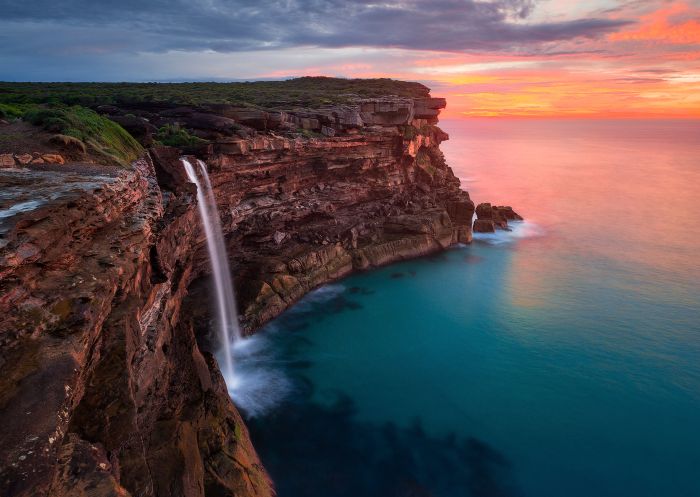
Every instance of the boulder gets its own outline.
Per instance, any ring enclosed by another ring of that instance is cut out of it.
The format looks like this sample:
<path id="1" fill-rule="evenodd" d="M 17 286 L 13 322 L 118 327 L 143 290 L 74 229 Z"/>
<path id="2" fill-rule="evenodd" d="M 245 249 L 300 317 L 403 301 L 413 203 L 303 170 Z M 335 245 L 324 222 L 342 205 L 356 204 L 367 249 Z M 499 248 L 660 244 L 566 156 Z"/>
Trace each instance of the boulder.
<path id="1" fill-rule="evenodd" d="M 499 216 L 504 218 L 507 220 L 519 220 L 520 222 L 524 218 L 518 214 L 509 206 L 494 206 L 493 209 L 497 212 Z"/>
<path id="2" fill-rule="evenodd" d="M 476 208 L 476 214 L 478 219 L 482 219 L 487 220 L 493 219 L 493 211 L 492 207 L 490 203 L 480 203 Z"/>
<path id="3" fill-rule="evenodd" d="M 487 219 L 478 219 L 474 221 L 473 232 L 478 233 L 491 233 L 495 232 L 495 226 L 493 220 Z"/>
<path id="4" fill-rule="evenodd" d="M 3 168 L 13 168 L 15 165 L 15 160 L 13 156 L 14 155 L 7 153 L 9 154 L 0 154 L 0 167 Z"/>
<path id="5" fill-rule="evenodd" d="M 42 156 L 41 154 L 41 158 L 45 163 L 56 164 L 64 164 L 65 162 L 64 158 L 61 155 L 57 154 L 43 154 Z"/>
<path id="6" fill-rule="evenodd" d="M 31 154 L 20 154 L 22 155 L 17 155 L 15 158 L 19 164 L 24 165 L 29 164 L 32 160 L 33 158 Z"/>
<path id="7" fill-rule="evenodd" d="M 185 169 L 180 160 L 180 150 L 174 147 L 162 146 L 153 146 L 150 151 L 158 181 L 162 188 L 172 191 L 179 191 L 186 187 L 189 182 Z"/>
<path id="8" fill-rule="evenodd" d="M 491 221 L 495 227 L 506 230 L 508 230 L 508 220 L 523 220 L 521 216 L 514 212 L 510 206 L 493 206 L 489 203 L 481 203 L 476 208 L 476 212 L 478 220 Z"/>

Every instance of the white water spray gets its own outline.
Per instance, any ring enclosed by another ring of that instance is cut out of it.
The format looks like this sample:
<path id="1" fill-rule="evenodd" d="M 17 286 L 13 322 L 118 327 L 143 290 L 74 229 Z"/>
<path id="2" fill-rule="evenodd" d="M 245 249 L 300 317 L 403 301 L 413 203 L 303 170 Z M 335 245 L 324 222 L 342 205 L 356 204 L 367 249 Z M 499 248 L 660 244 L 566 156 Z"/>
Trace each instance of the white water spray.
<path id="1" fill-rule="evenodd" d="M 235 383 L 232 354 L 232 345 L 240 339 L 240 332 L 235 297 L 219 215 L 206 166 L 201 160 L 196 161 L 203 181 L 200 180 L 194 166 L 186 158 L 181 158 L 189 180 L 197 186 L 197 193 L 198 207 L 205 233 L 215 286 L 218 320 L 217 324 L 224 362 L 223 374 L 230 388 Z"/>

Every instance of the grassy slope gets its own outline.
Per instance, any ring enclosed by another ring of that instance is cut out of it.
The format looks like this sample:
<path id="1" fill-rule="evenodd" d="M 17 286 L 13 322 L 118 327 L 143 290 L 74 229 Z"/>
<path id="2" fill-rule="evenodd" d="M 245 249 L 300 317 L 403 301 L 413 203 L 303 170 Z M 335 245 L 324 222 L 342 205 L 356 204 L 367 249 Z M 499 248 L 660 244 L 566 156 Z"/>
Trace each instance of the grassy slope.
<path id="1" fill-rule="evenodd" d="M 91 154 L 108 163 L 116 163 L 127 166 L 142 154 L 144 148 L 132 136 L 116 123 L 88 108 L 76 105 L 72 106 L 61 104 L 46 104 L 21 102 L 0 104 L 0 117 L 10 120 L 20 118 L 50 133 L 72 137 L 83 143 Z"/>

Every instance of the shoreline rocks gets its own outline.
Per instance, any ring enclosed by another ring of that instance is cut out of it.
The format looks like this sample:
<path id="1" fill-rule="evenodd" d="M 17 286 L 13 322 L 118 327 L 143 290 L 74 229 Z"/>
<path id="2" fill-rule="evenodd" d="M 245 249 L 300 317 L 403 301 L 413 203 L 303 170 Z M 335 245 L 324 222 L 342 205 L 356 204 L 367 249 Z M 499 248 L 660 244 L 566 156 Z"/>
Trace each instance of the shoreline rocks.
<path id="1" fill-rule="evenodd" d="M 493 206 L 489 203 L 481 203 L 476 207 L 475 212 L 478 218 L 474 221 L 473 228 L 473 232 L 486 233 L 493 233 L 496 229 L 509 230 L 508 221 L 521 221 L 524 219 L 509 206 Z"/>

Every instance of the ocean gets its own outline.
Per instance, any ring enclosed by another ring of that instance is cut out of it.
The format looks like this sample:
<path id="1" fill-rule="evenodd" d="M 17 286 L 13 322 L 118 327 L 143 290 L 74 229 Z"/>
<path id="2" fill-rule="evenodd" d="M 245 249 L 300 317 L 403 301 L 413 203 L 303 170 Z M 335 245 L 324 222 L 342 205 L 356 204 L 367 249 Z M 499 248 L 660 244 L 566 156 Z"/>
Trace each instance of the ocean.
<path id="1" fill-rule="evenodd" d="M 527 219 L 508 232 L 476 236 L 473 244 L 428 257 L 358 274 L 314 291 L 236 350 L 236 366 L 249 388 L 236 399 L 246 415 L 253 440 L 282 497 L 414 497 L 491 496 L 556 497 L 700 497 L 700 121 L 464 119 L 440 122 L 452 138 L 440 147 L 474 201 L 510 205 Z"/>

